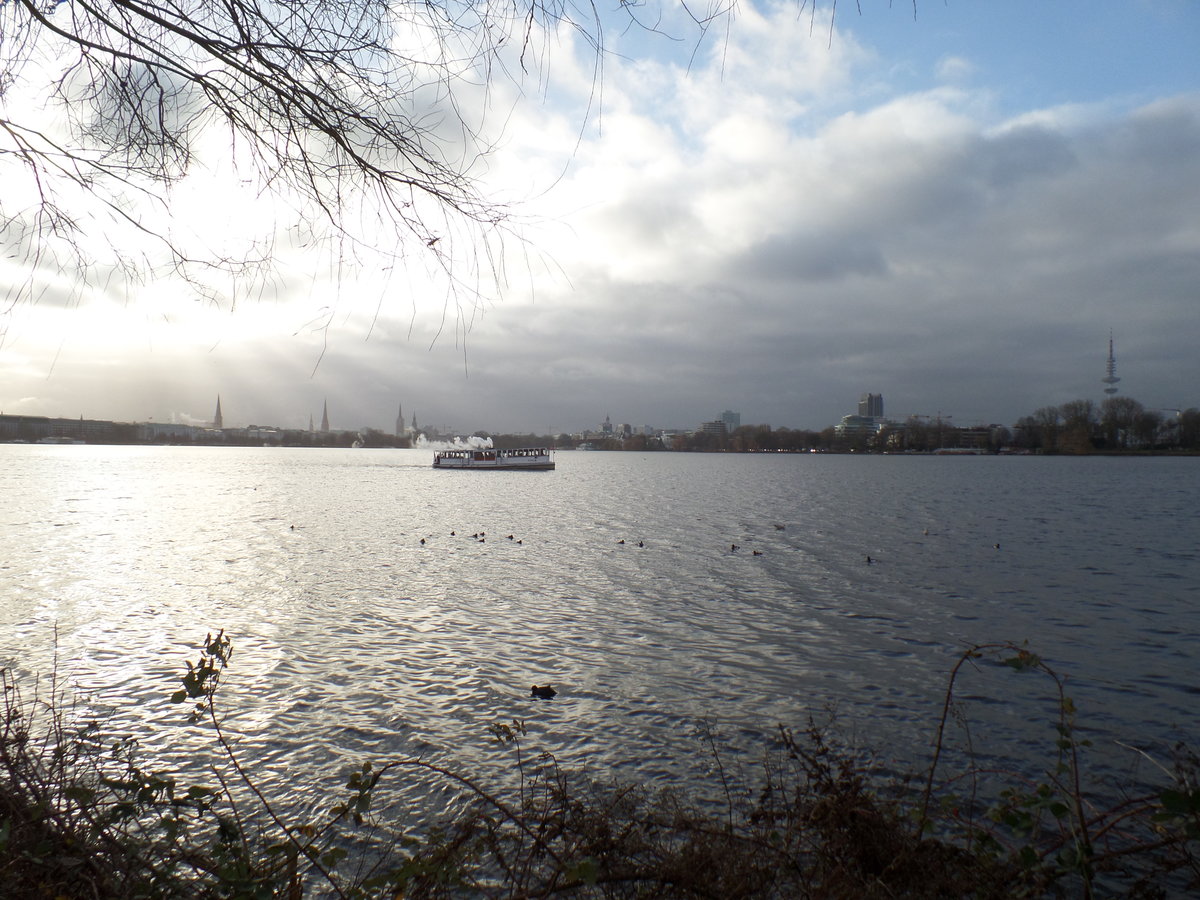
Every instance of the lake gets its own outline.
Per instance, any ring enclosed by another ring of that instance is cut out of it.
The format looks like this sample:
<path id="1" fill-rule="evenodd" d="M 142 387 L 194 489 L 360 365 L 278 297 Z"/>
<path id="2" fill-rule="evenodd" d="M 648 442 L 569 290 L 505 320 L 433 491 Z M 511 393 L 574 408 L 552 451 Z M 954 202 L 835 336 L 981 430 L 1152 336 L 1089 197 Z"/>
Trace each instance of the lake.
<path id="1" fill-rule="evenodd" d="M 525 742 L 599 778 L 701 784 L 713 774 L 708 735 L 730 764 L 752 771 L 777 730 L 836 707 L 845 739 L 878 750 L 889 768 L 925 763 L 950 670 L 963 649 L 978 642 L 1025 641 L 1067 679 L 1098 769 L 1117 776 L 1138 764 L 1137 747 L 1164 761 L 1175 741 L 1197 742 L 1200 681 L 1200 460 L 1183 458 L 944 457 L 561 452 L 554 472 L 434 472 L 431 451 L 2 445 L 0 451 L 0 626 L 5 664 L 24 676 L 58 669 L 114 728 L 140 732 L 146 752 L 180 760 L 204 739 L 166 699 L 206 631 L 227 630 L 235 647 L 221 702 L 242 755 L 265 782 L 301 803 L 341 764 L 415 754 L 474 771 L 504 770 L 511 758 L 488 739 L 488 725 L 522 718 L 530 730 Z M 1044 760 L 1054 737 L 1053 684 L 996 665 L 966 672 L 959 694 L 977 753 L 1006 766 Z M 530 699 L 530 685 L 549 682 L 560 692 L 552 702 Z"/>

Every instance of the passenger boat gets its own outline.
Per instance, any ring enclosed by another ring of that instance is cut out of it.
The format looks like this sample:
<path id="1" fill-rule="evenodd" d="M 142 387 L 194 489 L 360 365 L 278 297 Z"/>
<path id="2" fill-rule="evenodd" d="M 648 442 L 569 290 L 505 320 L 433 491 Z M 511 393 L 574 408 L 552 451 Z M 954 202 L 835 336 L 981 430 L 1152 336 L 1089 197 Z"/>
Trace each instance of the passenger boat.
<path id="1" fill-rule="evenodd" d="M 433 462 L 433 467 L 449 469 L 508 469 L 552 470 L 556 467 L 547 448 L 520 448 L 518 449 L 469 449 L 440 451 L 436 453 Z"/>

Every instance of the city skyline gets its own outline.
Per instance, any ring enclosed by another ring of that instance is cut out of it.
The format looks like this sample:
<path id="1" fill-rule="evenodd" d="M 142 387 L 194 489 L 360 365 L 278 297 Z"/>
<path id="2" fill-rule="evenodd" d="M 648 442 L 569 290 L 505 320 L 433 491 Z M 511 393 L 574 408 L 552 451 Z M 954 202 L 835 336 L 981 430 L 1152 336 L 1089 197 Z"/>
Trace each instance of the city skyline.
<path id="1" fill-rule="evenodd" d="M 492 95 L 504 120 L 480 187 L 512 202 L 521 227 L 494 259 L 508 286 L 502 295 L 470 293 L 491 250 L 440 236 L 436 245 L 458 276 L 450 286 L 427 279 L 418 246 L 408 265 L 386 272 L 372 260 L 330 263 L 276 235 L 283 268 L 265 281 L 219 286 L 202 302 L 188 284 L 166 278 L 142 285 L 93 280 L 64 269 L 45 273 L 46 291 L 0 308 L 0 408 L 11 414 L 96 416 L 124 421 L 209 421 L 219 392 L 229 421 L 304 428 L 327 397 L 334 422 L 390 428 L 398 397 L 409 398 L 423 419 L 470 431 L 571 432 L 594 424 L 595 411 L 618 410 L 622 422 L 691 428 L 728 408 L 775 427 L 820 429 L 852 412 L 863 391 L 882 391 L 892 417 L 948 413 L 961 423 L 1012 422 L 1036 409 L 1082 398 L 1102 401 L 1106 343 L 1115 334 L 1123 395 L 1164 410 L 1198 405 L 1200 238 L 1193 221 L 1200 204 L 1200 5 L 1164 0 L 1126 9 L 1073 0 L 1054 5 L 1021 0 L 1005 5 L 931 4 L 840 12 L 833 30 L 786 5 L 745 4 L 723 38 L 679 42 L 612 29 L 601 97 L 594 94 L 588 50 L 568 35 L 555 35 L 554 76 L 543 89 Z M 219 237 L 264 217 L 254 193 L 197 174 L 170 198 L 179 215 Z M 10 258 L 0 260 L 0 280 L 11 299 L 32 276 Z M 668 10 L 664 31 L 686 35 L 685 23 Z"/>
<path id="2" fill-rule="evenodd" d="M 850 420 L 878 423 L 902 423 L 910 418 L 951 422 L 955 417 L 953 410 L 939 408 L 936 413 L 908 413 L 897 416 L 884 415 L 884 394 L 868 391 L 860 394 L 853 411 L 842 416 L 840 424 L 833 422 L 811 428 L 750 420 L 743 422 L 741 412 L 727 409 L 705 421 L 690 423 L 633 422 L 619 417 L 615 424 L 607 412 L 603 421 L 578 427 L 539 431 L 529 429 L 438 426 L 419 427 L 415 411 L 410 423 L 404 418 L 403 403 L 398 402 L 393 431 L 380 427 L 381 420 L 332 426 L 328 398 L 322 398 L 320 425 L 309 413 L 307 427 L 269 420 L 224 423 L 221 395 L 217 394 L 214 414 L 207 420 L 197 420 L 189 416 L 173 417 L 158 423 L 217 429 L 274 428 L 313 433 L 334 432 L 350 433 L 371 430 L 398 437 L 415 437 L 424 434 L 468 436 L 477 432 L 493 434 L 604 434 L 628 427 L 632 433 L 698 431 L 719 423 L 730 433 L 743 424 L 750 426 L 765 426 L 817 431 L 835 427 L 845 429 Z M 1104 385 L 1102 398 L 1080 397 L 1071 399 L 1092 401 L 1098 415 L 1105 401 L 1118 393 L 1114 341 L 1110 334 L 1104 377 L 1098 380 Z M 962 426 L 1016 426 L 1018 421 L 978 420 L 970 422 L 960 419 L 955 424 Z M 122 422 L 132 424 L 156 422 L 154 418 L 125 420 L 81 414 L 79 418 L 91 421 Z M 1177 407 L 1158 407 L 1143 404 L 1151 411 L 1180 413 L 1186 409 L 1200 406 L 1198 401 Z M 70 416 L 38 413 L 29 416 L 58 419 L 74 418 Z M 1020 418 L 1032 415 L 1037 410 L 1031 409 L 1021 414 Z M 1050 408 L 1059 404 L 1041 404 Z"/>

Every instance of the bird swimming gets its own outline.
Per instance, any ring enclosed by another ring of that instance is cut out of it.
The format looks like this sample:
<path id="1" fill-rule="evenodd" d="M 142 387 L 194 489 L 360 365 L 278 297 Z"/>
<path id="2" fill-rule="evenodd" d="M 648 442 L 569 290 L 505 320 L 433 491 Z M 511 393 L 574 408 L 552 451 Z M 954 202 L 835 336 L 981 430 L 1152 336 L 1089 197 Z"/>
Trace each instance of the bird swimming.
<path id="1" fill-rule="evenodd" d="M 549 700 L 556 696 L 557 693 L 553 687 L 549 685 L 538 686 L 534 684 L 531 689 L 531 697 L 538 699 L 544 699 Z"/>

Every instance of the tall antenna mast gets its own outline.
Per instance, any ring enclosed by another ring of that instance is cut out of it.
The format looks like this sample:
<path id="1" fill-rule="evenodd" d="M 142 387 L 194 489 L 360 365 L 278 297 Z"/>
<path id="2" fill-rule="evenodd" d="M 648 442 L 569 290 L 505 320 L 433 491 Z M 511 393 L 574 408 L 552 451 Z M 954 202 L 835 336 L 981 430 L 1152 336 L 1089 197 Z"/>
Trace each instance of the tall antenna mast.
<path id="1" fill-rule="evenodd" d="M 1114 385 L 1121 380 L 1115 374 L 1115 370 L 1116 366 L 1113 345 L 1113 338 L 1110 330 L 1109 351 L 1106 366 L 1106 376 L 1100 380 L 1108 386 L 1104 389 L 1104 393 L 1111 396 L 1118 393 L 1118 388 Z"/>

